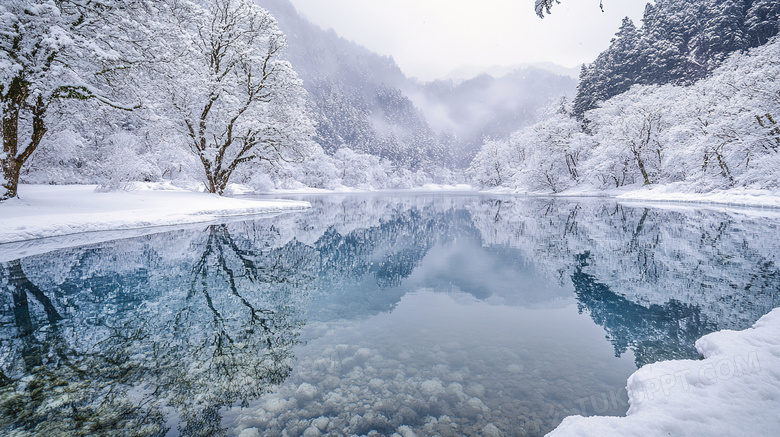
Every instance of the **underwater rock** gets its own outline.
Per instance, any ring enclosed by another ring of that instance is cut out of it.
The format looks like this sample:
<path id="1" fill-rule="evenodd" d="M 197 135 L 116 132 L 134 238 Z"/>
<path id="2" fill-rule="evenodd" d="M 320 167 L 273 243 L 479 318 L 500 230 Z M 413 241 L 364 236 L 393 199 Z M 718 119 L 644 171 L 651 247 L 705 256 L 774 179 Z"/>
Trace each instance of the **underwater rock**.
<path id="1" fill-rule="evenodd" d="M 440 381 L 434 380 L 427 380 L 421 384 L 421 388 L 422 392 L 428 396 L 433 396 L 438 395 L 444 392 L 444 388 Z"/>
<path id="2" fill-rule="evenodd" d="M 315 397 L 318 391 L 316 387 L 308 383 L 302 383 L 298 388 L 295 393 L 296 399 L 309 400 Z"/>
<path id="3" fill-rule="evenodd" d="M 501 437 L 502 435 L 501 431 L 494 425 L 491 422 L 482 429 L 482 433 L 483 437 Z"/>

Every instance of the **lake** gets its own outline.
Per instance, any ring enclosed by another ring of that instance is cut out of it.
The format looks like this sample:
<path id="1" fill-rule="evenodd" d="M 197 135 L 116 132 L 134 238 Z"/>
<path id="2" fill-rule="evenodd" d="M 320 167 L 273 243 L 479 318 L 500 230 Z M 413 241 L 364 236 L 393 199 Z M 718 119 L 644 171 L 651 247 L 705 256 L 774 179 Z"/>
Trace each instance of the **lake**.
<path id="1" fill-rule="evenodd" d="M 598 199 L 384 193 L 295 197 L 313 203 L 309 211 L 198 226 L 58 250 L 0 263 L 0 430 L 6 435 L 183 435 L 298 436 L 341 435 L 540 436 L 554 429 L 567 415 L 622 415 L 627 411 L 626 378 L 641 365 L 669 359 L 698 358 L 694 343 L 701 336 L 720 329 L 745 329 L 780 303 L 780 211 L 627 203 Z"/>

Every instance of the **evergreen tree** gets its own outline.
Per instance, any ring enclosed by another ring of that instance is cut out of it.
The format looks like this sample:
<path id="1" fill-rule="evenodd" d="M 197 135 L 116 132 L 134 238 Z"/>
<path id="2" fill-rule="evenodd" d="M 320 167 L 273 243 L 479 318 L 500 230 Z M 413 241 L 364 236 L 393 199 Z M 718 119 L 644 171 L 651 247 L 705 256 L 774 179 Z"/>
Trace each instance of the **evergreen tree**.
<path id="1" fill-rule="evenodd" d="M 574 114 L 582 120 L 585 112 L 596 107 L 599 101 L 603 101 L 626 91 L 634 84 L 655 85 L 671 84 L 689 85 L 707 76 L 725 61 L 730 53 L 765 44 L 779 32 L 780 2 L 775 0 L 658 0 L 653 4 L 647 4 L 642 21 L 644 26 L 637 30 L 629 20 L 624 20 L 609 48 L 599 55 L 595 61 L 582 70 L 581 80 L 574 103 Z"/>
<path id="2" fill-rule="evenodd" d="M 745 36 L 750 47 L 756 47 L 765 44 L 774 36 L 780 33 L 780 3 L 776 0 L 754 0 L 747 11 L 745 22 Z"/>
<path id="3" fill-rule="evenodd" d="M 689 47 L 694 63 L 692 74 L 697 78 L 705 77 L 715 68 L 723 62 L 730 52 L 746 48 L 746 40 L 744 26 L 744 0 L 720 0 L 706 2 L 702 7 L 699 21 L 701 26 L 691 40 Z"/>
<path id="4" fill-rule="evenodd" d="M 596 107 L 597 103 L 604 100 L 613 95 L 627 91 L 635 82 L 641 71 L 641 59 L 637 51 L 639 36 L 637 29 L 632 20 L 626 16 L 616 36 L 612 40 L 609 48 L 598 56 L 594 63 L 589 66 L 583 66 L 580 77 L 580 82 L 573 106 L 573 113 L 580 117 L 588 110 Z"/>

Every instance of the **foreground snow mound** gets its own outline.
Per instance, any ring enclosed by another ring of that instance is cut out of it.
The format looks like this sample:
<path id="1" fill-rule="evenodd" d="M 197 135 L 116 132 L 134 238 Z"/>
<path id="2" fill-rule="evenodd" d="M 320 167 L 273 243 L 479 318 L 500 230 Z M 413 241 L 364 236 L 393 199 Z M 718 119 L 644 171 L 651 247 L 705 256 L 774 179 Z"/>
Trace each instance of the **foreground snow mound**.
<path id="1" fill-rule="evenodd" d="M 750 329 L 743 331 L 721 331 L 704 336 L 696 342 L 696 348 L 706 358 L 700 361 L 680 360 L 661 362 L 642 367 L 628 379 L 627 389 L 631 406 L 626 417 L 593 417 L 571 416 L 547 436 L 557 437 L 566 436 L 759 436 L 780 435 L 780 307 L 763 317 Z"/>
<path id="2" fill-rule="evenodd" d="M 95 192 L 95 186 L 72 185 L 66 186 L 21 185 L 19 199 L 13 199 L 0 203 L 0 244 L 5 243 L 88 232 L 121 230 L 205 222 L 210 222 L 222 217 L 274 213 L 290 210 L 298 210 L 310 207 L 308 202 L 280 200 L 252 200 L 221 197 L 217 195 L 184 191 L 160 191 L 144 189 L 103 193 Z"/>

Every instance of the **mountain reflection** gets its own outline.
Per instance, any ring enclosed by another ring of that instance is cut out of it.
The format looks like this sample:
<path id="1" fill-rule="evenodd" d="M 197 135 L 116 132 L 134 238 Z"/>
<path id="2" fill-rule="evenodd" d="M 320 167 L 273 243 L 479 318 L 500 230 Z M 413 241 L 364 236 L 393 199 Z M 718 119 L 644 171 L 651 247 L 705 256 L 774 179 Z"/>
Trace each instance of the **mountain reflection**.
<path id="1" fill-rule="evenodd" d="M 580 261 L 571 277 L 575 290 L 580 310 L 587 310 L 595 322 L 604 327 L 608 334 L 608 338 L 614 347 L 616 356 L 620 356 L 629 349 L 633 351 L 637 367 L 660 360 L 684 358 L 694 358 L 698 355 L 693 344 L 698 338 L 717 329 L 715 324 L 709 321 L 698 306 L 681 303 L 673 299 L 662 305 L 651 304 L 647 307 L 637 304 L 614 292 L 606 285 L 598 282 L 594 276 L 583 272 L 591 253 L 587 253 L 575 257 Z"/>
<path id="2" fill-rule="evenodd" d="M 604 329 L 618 356 L 631 349 L 638 365 L 665 359 L 696 357 L 694 340 L 717 329 L 744 329 L 780 303 L 778 298 L 780 242 L 766 236 L 778 234 L 777 219 L 695 209 L 669 210 L 621 205 L 614 202 L 442 196 L 382 196 L 311 197 L 314 208 L 305 212 L 116 241 L 58 251 L 0 264 L 0 429 L 25 434 L 221 435 L 220 416 L 224 407 L 257 399 L 290 376 L 295 360 L 293 352 L 307 321 L 352 319 L 392 310 L 407 292 L 421 288 L 446 292 L 455 290 L 505 305 L 553 307 L 574 303 Z"/>

